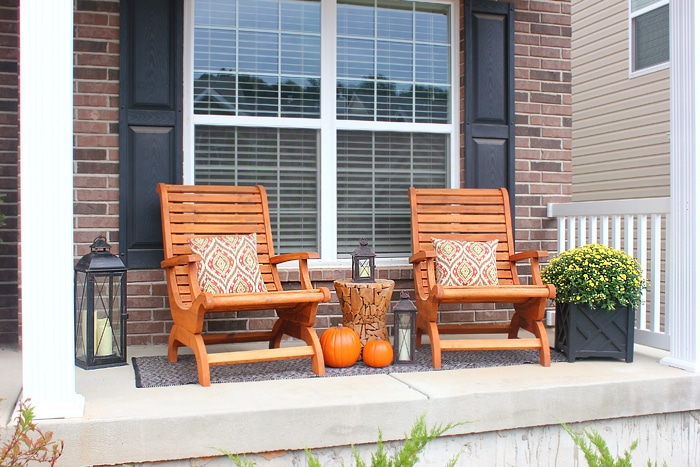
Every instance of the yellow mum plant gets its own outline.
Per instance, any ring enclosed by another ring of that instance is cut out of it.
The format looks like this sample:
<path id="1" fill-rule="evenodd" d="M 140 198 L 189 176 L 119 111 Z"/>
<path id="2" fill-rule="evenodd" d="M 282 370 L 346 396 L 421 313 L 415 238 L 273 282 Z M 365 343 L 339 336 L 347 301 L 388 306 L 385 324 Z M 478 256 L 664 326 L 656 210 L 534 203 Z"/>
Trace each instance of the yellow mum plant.
<path id="1" fill-rule="evenodd" d="M 639 262 L 625 252 L 599 244 L 588 244 L 583 246 L 565 251 L 551 259 L 549 263 L 541 272 L 543 282 L 553 284 L 557 292 L 555 302 L 585 304 L 592 308 L 614 309 L 616 305 L 630 305 L 635 307 L 641 302 L 641 293 L 646 284 Z"/>

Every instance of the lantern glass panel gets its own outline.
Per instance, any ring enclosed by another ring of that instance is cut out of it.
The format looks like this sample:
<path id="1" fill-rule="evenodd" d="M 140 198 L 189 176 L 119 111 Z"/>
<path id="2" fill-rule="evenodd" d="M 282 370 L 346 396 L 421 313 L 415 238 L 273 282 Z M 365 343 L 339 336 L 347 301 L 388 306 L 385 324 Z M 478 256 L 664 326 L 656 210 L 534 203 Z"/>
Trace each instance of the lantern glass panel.
<path id="1" fill-rule="evenodd" d="M 412 360 L 411 355 L 412 350 L 411 341 L 412 328 L 411 323 L 411 312 L 397 312 L 397 325 L 398 329 L 396 330 L 397 334 L 398 350 L 398 361 L 403 362 L 407 362 Z"/>
<path id="2" fill-rule="evenodd" d="M 370 258 L 360 258 L 359 260 L 358 258 L 359 277 L 362 278 L 370 278 L 371 276 Z"/>
<path id="3" fill-rule="evenodd" d="M 75 276 L 76 298 L 76 318 L 75 322 L 76 330 L 75 334 L 76 344 L 76 360 L 86 361 L 87 357 L 87 347 L 86 318 L 88 310 L 87 273 L 80 271 L 76 271 Z"/>

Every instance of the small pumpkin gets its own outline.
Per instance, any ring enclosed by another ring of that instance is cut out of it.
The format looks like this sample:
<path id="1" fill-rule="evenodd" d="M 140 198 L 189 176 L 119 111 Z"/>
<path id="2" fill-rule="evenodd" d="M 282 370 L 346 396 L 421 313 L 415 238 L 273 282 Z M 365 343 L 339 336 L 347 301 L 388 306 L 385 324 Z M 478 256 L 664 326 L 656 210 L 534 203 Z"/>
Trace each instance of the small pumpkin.
<path id="1" fill-rule="evenodd" d="M 339 324 L 337 327 L 325 330 L 321 336 L 320 341 L 324 359 L 326 365 L 333 367 L 342 368 L 354 365 L 360 357 L 361 347 L 360 337 L 354 329 Z"/>
<path id="2" fill-rule="evenodd" d="M 364 363 L 370 367 L 379 368 L 385 367 L 391 364 L 393 360 L 393 349 L 389 341 L 375 338 L 370 340 L 366 343 L 362 354 Z"/>

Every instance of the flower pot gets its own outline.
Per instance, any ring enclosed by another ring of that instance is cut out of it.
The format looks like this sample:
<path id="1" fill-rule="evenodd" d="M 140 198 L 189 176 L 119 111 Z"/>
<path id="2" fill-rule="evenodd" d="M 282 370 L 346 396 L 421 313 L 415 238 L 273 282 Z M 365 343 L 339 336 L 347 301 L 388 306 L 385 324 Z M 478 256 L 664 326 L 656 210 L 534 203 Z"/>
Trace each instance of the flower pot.
<path id="1" fill-rule="evenodd" d="M 623 359 L 627 362 L 633 362 L 635 308 L 631 306 L 617 306 L 614 310 L 610 311 L 603 309 L 591 309 L 587 304 L 557 303 L 555 319 L 555 347 L 565 353 L 571 363 L 577 358 L 596 357 L 605 357 Z"/>

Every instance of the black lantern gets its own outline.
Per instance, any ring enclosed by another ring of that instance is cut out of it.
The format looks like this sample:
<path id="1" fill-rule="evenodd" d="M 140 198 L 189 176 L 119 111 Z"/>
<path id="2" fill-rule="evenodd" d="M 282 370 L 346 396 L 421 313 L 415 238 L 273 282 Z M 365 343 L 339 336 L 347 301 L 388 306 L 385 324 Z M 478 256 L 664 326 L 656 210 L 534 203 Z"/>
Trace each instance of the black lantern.
<path id="1" fill-rule="evenodd" d="M 352 254 L 352 278 L 353 282 L 374 282 L 375 278 L 375 254 L 369 246 L 366 237 L 359 240 L 359 246 Z"/>
<path id="2" fill-rule="evenodd" d="M 110 253 L 110 247 L 104 236 L 96 237 L 90 248 L 91 252 L 81 258 L 74 268 L 75 300 L 75 360 L 77 365 L 85 369 L 124 365 L 126 364 L 126 322 L 128 318 L 126 307 L 126 275 L 127 269 L 120 259 Z"/>
<path id="3" fill-rule="evenodd" d="M 394 319 L 394 363 L 411 363 L 415 361 L 416 335 L 416 315 L 417 311 L 415 305 L 410 301 L 408 292 L 402 291 L 400 294 L 400 301 L 393 307 Z"/>

